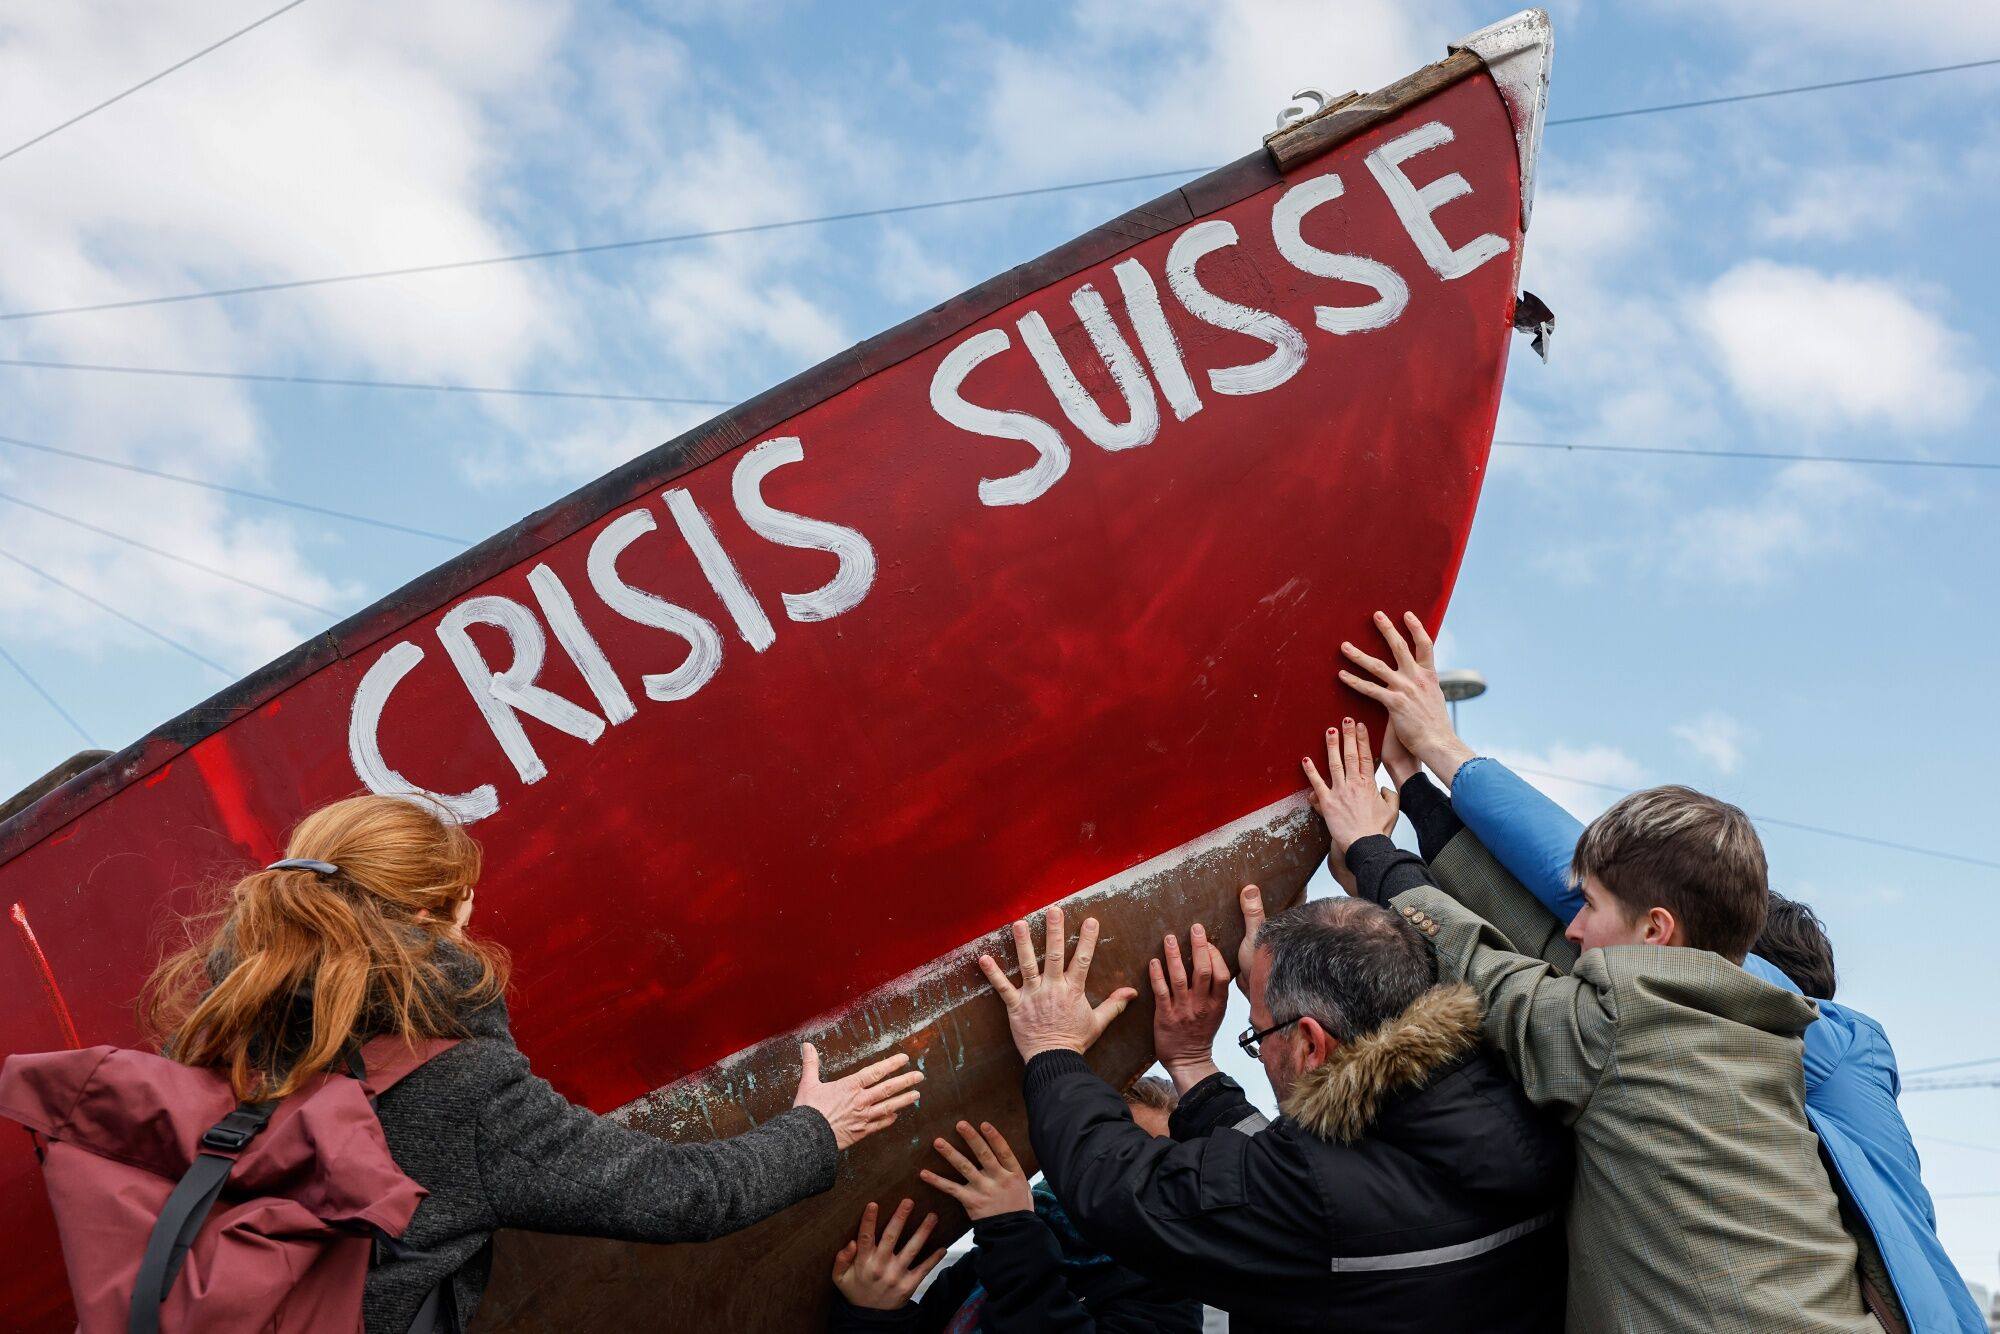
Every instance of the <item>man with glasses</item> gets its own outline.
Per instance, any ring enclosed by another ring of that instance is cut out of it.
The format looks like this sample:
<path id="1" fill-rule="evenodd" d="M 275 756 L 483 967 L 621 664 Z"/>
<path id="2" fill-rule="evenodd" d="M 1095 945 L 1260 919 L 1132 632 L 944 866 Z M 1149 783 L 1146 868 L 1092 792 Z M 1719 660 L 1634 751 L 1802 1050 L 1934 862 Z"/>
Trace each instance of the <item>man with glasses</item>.
<path id="1" fill-rule="evenodd" d="M 1014 924 L 1022 980 L 1017 986 L 991 956 L 979 963 L 1006 1005 L 1013 1039 L 1026 1061 L 1025 1091 L 1031 1138 L 1047 1180 L 1079 1229 L 1123 1264 L 1230 1314 L 1237 1334 L 1268 1330 L 1543 1332 L 1562 1329 L 1565 1260 L 1560 1208 L 1569 1186 L 1568 1136 L 1531 1106 L 1480 1042 L 1480 1005 L 1464 986 L 1439 986 L 1430 945 L 1409 921 L 1366 901 L 1343 898 L 1306 903 L 1264 923 L 1246 954 L 1253 1026 L 1238 1041 L 1262 1062 L 1283 1115 L 1269 1123 L 1211 1058 L 1226 1003 L 1231 971 L 1200 925 L 1191 928 L 1186 956 L 1173 936 L 1151 968 L 1156 1052 L 1184 1096 L 1162 1141 L 1136 1126 L 1120 1094 L 1091 1071 L 1082 1054 L 1125 1006 L 1125 989 L 1093 1009 L 1084 991 L 1097 924 L 1085 922 L 1073 963 L 1064 966 L 1062 915 L 1051 909 L 1045 935 L 1048 957 L 1039 969 L 1026 922 Z"/>

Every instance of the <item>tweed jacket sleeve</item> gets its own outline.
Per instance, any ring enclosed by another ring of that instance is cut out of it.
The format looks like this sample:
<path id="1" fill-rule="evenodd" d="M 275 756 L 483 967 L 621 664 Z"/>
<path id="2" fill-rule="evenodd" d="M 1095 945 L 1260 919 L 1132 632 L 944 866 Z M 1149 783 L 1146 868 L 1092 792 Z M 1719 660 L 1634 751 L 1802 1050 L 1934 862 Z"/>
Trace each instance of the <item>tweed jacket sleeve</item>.
<path id="1" fill-rule="evenodd" d="M 1495 928 L 1516 952 L 1539 959 L 1566 974 L 1576 966 L 1578 951 L 1564 936 L 1565 926 L 1518 880 L 1508 872 L 1469 828 L 1461 828 L 1430 863 L 1438 888 Z"/>
<path id="2" fill-rule="evenodd" d="M 504 1063 L 479 1116 L 476 1157 L 481 1178 L 497 1226 L 658 1243 L 708 1240 L 743 1228 L 833 1186 L 840 1158 L 832 1128 L 818 1111 L 794 1107 L 742 1135 L 710 1142 L 672 1143 L 573 1105 L 529 1069 L 526 1058 L 509 1043 L 494 1054 Z"/>
<path id="3" fill-rule="evenodd" d="M 1486 1009 L 1484 1032 L 1530 1100 L 1573 1121 L 1586 1109 L 1610 1061 L 1616 1037 L 1616 1007 L 1610 984 L 1595 954 L 1567 976 L 1546 962 L 1518 953 L 1499 930 L 1436 887 L 1422 887 L 1399 894 L 1390 905 L 1424 931 L 1436 947 L 1440 980 L 1463 980 L 1475 990 Z"/>

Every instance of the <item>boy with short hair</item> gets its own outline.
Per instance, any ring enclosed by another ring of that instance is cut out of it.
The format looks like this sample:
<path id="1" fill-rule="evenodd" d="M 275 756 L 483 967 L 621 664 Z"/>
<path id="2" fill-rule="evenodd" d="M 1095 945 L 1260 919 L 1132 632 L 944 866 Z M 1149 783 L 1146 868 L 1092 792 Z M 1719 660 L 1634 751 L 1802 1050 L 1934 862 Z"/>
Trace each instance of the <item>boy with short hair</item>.
<path id="1" fill-rule="evenodd" d="M 1563 935 L 1525 946 L 1577 961 L 1572 972 L 1518 952 L 1509 936 L 1439 889 L 1423 861 L 1381 836 L 1386 797 L 1376 790 L 1367 733 L 1349 718 L 1328 742 L 1329 783 L 1305 760 L 1316 804 L 1362 895 L 1401 912 L 1434 942 L 1442 978 L 1466 980 L 1487 1005 L 1485 1032 L 1533 1102 L 1559 1110 L 1576 1134 L 1576 1173 L 1570 1201 L 1568 1327 L 1573 1331 L 1880 1334 L 1862 1298 L 1855 1243 L 1847 1236 L 1804 1109 L 1800 1037 L 1817 1016 L 1809 1000 L 1746 974 L 1740 964 L 1763 924 L 1768 894 L 1762 846 L 1741 810 L 1681 787 L 1633 794 L 1604 813 L 1579 842 L 1573 866 L 1586 903 Z M 1384 704 L 1403 743 L 1447 782 L 1469 754 L 1453 734 L 1429 664 L 1430 642 L 1411 616 L 1415 654 L 1386 616 L 1377 616 L 1396 666 L 1342 646 L 1374 679 L 1342 672 L 1350 687 Z"/>

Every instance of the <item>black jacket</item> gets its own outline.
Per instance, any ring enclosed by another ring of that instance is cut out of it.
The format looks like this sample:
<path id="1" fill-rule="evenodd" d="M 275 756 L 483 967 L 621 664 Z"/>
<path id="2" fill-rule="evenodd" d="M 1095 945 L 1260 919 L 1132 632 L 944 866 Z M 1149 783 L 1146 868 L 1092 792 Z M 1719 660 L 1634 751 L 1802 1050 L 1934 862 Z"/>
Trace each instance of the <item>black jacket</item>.
<path id="1" fill-rule="evenodd" d="M 829 1322 L 829 1334 L 865 1334 L 869 1331 L 893 1331 L 897 1334 L 942 1334 L 976 1291 L 984 1290 L 975 1331 L 986 1334 L 1200 1334 L 1203 1316 L 1198 1303 L 1180 1298 L 1087 1245 L 1061 1217 L 1059 1206 L 1050 1219 L 1031 1211 L 1012 1212 L 974 1221 L 974 1250 L 937 1275 L 921 1299 L 889 1312 L 853 1307 L 836 1296 Z"/>
<path id="2" fill-rule="evenodd" d="M 1130 1266 L 1231 1314 L 1234 1332 L 1333 1330 L 1350 1334 L 1427 1329 L 1492 1334 L 1550 1334 L 1563 1328 L 1566 1248 L 1561 1213 L 1571 1167 L 1567 1135 L 1530 1106 L 1479 1041 L 1480 1010 L 1469 989 L 1436 987 L 1378 1032 L 1336 1049 L 1335 1058 L 1302 1078 L 1275 1124 L 1265 1122 L 1232 1079 L 1216 1074 L 1192 1089 L 1172 1118 L 1173 1141 L 1155 1140 L 1133 1124 L 1120 1096 L 1072 1052 L 1045 1052 L 1029 1064 L 1025 1082 L 1031 1137 L 1048 1179 L 1085 1236 Z"/>
<path id="3" fill-rule="evenodd" d="M 708 1240 L 748 1226 L 834 1185 L 839 1156 L 831 1125 L 813 1109 L 791 1109 L 742 1135 L 712 1142 L 672 1144 L 573 1105 L 532 1071 L 511 1037 L 504 1001 L 458 1014 L 465 1038 L 382 1094 L 377 1110 L 393 1160 L 429 1194 L 418 1206 L 398 1254 L 369 1271 L 364 1292 L 365 1334 L 405 1334 L 425 1296 L 446 1280 L 458 1330 L 468 1324 L 489 1279 L 491 1234 L 502 1227 L 657 1243 Z M 440 944 L 446 976 L 463 987 L 478 975 L 472 959 L 448 944 Z M 208 965 L 217 977 L 229 966 L 226 949 Z M 669 1313 L 674 1327 L 700 1313 Z"/>

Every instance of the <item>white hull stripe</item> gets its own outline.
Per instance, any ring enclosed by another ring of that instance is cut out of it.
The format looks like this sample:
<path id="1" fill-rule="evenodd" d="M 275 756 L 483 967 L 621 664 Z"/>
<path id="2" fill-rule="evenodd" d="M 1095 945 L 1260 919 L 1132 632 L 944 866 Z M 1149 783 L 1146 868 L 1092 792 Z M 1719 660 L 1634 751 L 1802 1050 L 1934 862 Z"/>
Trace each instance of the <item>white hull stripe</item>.
<path id="1" fill-rule="evenodd" d="M 1557 1220 L 1557 1212 L 1552 1211 L 1487 1236 L 1460 1244 L 1422 1251 L 1374 1256 L 1334 1257 L 1331 1262 L 1332 1271 L 1338 1273 L 1391 1271 L 1436 1266 L 1484 1254 L 1548 1226 Z"/>

